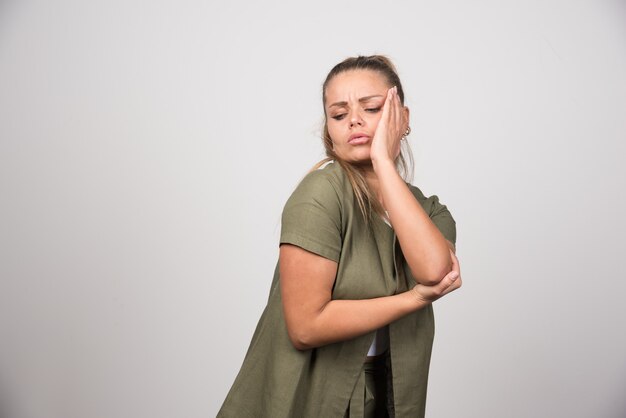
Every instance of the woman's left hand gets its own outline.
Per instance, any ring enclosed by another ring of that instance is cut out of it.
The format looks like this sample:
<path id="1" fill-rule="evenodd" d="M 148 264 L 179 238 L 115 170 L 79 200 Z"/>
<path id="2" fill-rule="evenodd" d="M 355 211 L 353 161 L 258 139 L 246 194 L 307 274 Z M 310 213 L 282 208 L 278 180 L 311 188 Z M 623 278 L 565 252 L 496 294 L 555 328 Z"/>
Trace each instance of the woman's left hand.
<path id="1" fill-rule="evenodd" d="M 388 90 L 386 99 L 383 106 L 382 115 L 372 140 L 370 152 L 370 157 L 373 162 L 378 161 L 389 160 L 394 161 L 398 156 L 400 152 L 400 146 L 401 140 L 408 127 L 408 111 L 401 103 L 397 91 L 397 87 L 394 86 Z"/>
<path id="2" fill-rule="evenodd" d="M 418 283 L 414 288 L 410 290 L 415 296 L 419 303 L 427 303 L 432 302 L 461 287 L 462 283 L 459 261 L 455 253 L 450 248 L 450 252 L 452 264 L 452 269 L 440 282 L 433 285 L 423 285 Z"/>

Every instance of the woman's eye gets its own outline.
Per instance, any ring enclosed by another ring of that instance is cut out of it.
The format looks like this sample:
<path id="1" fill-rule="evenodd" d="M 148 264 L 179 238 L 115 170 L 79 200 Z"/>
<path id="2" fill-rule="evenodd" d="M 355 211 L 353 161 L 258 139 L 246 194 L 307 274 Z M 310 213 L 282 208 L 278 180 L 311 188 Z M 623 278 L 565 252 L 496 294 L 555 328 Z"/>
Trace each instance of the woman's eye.
<path id="1" fill-rule="evenodd" d="M 369 108 L 365 109 L 366 111 L 371 113 L 375 113 L 381 110 L 381 107 L 376 107 L 378 108 Z"/>
<path id="2" fill-rule="evenodd" d="M 332 116 L 333 119 L 338 120 L 342 120 L 345 116 L 345 114 L 340 114 L 338 115 Z"/>

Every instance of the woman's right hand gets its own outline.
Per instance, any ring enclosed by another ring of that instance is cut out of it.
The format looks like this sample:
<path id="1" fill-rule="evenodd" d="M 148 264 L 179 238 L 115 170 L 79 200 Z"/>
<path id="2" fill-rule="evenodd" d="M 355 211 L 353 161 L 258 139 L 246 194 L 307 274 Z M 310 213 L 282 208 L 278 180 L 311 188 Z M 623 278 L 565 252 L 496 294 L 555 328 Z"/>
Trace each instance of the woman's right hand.
<path id="1" fill-rule="evenodd" d="M 434 285 L 426 285 L 418 284 L 409 292 L 413 292 L 418 302 L 423 303 L 425 302 L 430 303 L 461 287 L 462 281 L 460 271 L 460 266 L 457 258 L 454 252 L 450 250 L 452 265 L 452 270 L 438 283 Z"/>

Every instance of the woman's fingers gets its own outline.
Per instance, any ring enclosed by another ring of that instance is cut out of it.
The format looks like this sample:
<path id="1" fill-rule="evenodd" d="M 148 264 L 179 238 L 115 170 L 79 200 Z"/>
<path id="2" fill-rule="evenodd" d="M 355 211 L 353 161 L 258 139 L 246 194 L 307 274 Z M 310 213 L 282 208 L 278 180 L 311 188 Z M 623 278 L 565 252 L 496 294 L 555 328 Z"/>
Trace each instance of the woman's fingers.
<path id="1" fill-rule="evenodd" d="M 397 92 L 397 86 L 392 87 L 392 99 L 388 133 L 389 149 L 390 154 L 395 160 L 400 150 L 399 150 L 401 135 L 401 110 L 399 106 L 399 100 Z"/>
<path id="2" fill-rule="evenodd" d="M 462 285 L 462 279 L 459 274 L 457 277 L 456 275 L 456 279 L 450 281 L 448 286 L 444 289 L 440 297 L 445 295 L 461 287 Z M 455 273 L 457 272 L 452 272 Z"/>
<path id="3" fill-rule="evenodd" d="M 454 272 L 451 272 L 443 278 L 440 282 L 435 285 L 430 286 L 418 284 L 412 290 L 418 298 L 428 303 L 433 302 L 455 289 L 454 285 L 458 278 L 458 273 Z"/>
<path id="4" fill-rule="evenodd" d="M 444 277 L 444 279 L 438 284 L 442 285 L 440 291 L 442 296 L 459 287 L 460 287 L 460 275 L 458 271 L 453 270 Z"/>
<path id="5" fill-rule="evenodd" d="M 460 276 L 460 266 L 456 255 L 450 248 L 450 252 L 452 264 L 452 271 L 457 271 L 459 274 Z"/>
<path id="6" fill-rule="evenodd" d="M 390 88 L 387 93 L 387 96 L 383 105 L 383 110 L 381 118 L 379 123 L 384 123 L 388 121 L 391 107 L 392 97 L 392 92 Z"/>
<path id="7" fill-rule="evenodd" d="M 396 96 L 395 91 L 395 87 L 393 87 L 392 89 L 391 87 L 390 109 L 388 121 L 389 122 L 389 126 L 393 131 L 393 123 L 395 123 L 396 106 L 395 97 Z"/>
<path id="8" fill-rule="evenodd" d="M 392 135 L 391 139 L 394 141 L 398 139 L 397 134 L 400 128 L 398 121 L 399 112 L 398 111 L 398 102 L 397 87 L 394 86 L 393 91 L 393 96 L 392 107 L 393 111 L 391 115 L 392 117 L 391 124 L 392 128 L 390 134 Z"/>
<path id="9" fill-rule="evenodd" d="M 380 118 L 373 143 L 377 144 L 372 150 L 376 157 L 390 157 L 393 161 L 397 157 L 400 151 L 400 140 L 404 133 L 405 117 L 397 92 L 397 87 L 394 86 L 388 89 Z"/>
<path id="10" fill-rule="evenodd" d="M 393 98 L 392 89 L 390 88 L 387 93 L 382 109 L 382 114 L 377 126 L 372 143 L 372 158 L 382 158 L 389 155 L 389 139 L 390 117 L 392 110 Z"/>
<path id="11" fill-rule="evenodd" d="M 402 128 L 402 122 L 401 117 L 402 117 L 400 100 L 397 91 L 397 87 L 398 86 L 394 87 L 394 122 L 398 132 L 401 132 Z"/>
<path id="12" fill-rule="evenodd" d="M 404 111 L 404 107 L 397 92 L 397 88 L 396 86 L 394 96 L 394 110 L 395 108 L 394 117 L 394 121 L 395 127 L 394 138 L 399 141 L 404 135 L 408 127 L 408 122 L 406 112 Z"/>
<path id="13" fill-rule="evenodd" d="M 442 296 L 448 293 L 461 287 L 462 281 L 460 269 L 460 265 L 455 253 L 450 249 L 452 264 L 452 268 L 451 272 L 447 274 L 444 278 L 450 278 L 450 283 L 446 288 Z M 456 279 L 451 279 L 452 276 L 456 276 Z"/>

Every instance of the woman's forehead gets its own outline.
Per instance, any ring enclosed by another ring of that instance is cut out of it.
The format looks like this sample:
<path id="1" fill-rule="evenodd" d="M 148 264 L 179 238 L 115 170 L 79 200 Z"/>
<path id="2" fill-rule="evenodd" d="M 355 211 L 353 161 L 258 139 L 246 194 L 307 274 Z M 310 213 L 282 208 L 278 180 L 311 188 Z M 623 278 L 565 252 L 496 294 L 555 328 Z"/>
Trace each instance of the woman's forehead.
<path id="1" fill-rule="evenodd" d="M 355 95 L 359 98 L 368 96 L 379 95 L 385 92 L 390 87 L 383 75 L 376 71 L 359 69 L 360 70 L 351 70 L 338 74 L 329 81 L 326 90 L 326 99 L 329 104 L 336 100 L 346 100 L 351 96 Z"/>

